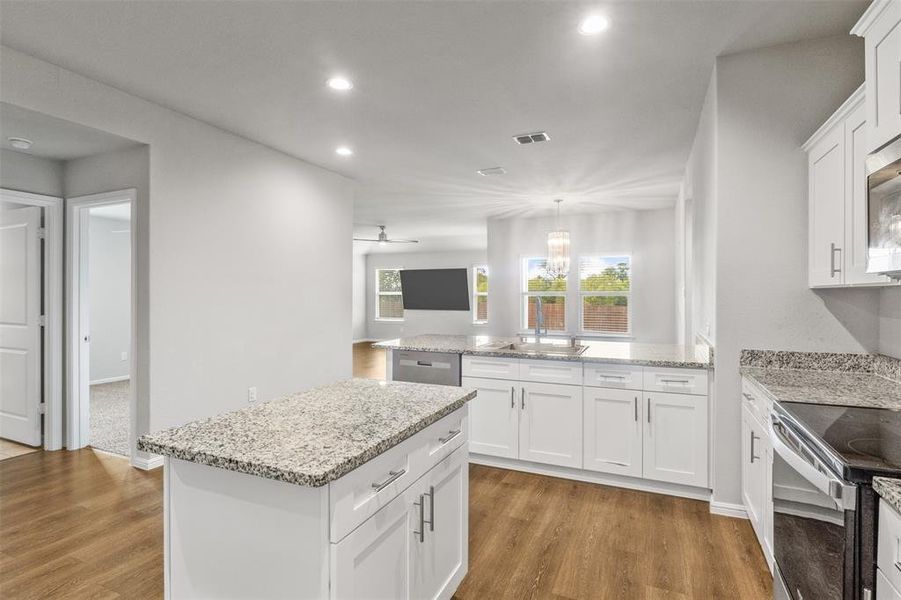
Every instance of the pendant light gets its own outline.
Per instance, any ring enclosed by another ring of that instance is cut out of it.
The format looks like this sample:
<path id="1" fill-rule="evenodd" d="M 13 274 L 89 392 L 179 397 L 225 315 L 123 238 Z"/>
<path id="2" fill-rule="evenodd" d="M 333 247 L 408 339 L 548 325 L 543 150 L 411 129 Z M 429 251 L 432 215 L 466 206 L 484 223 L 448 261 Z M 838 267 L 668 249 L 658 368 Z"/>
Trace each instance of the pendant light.
<path id="1" fill-rule="evenodd" d="M 546 269 L 549 277 L 552 278 L 567 277 L 570 267 L 570 236 L 569 232 L 561 229 L 559 220 L 560 214 L 560 205 L 563 199 L 555 199 L 556 209 L 556 213 L 555 230 L 547 233 L 547 244 L 548 252 Z"/>

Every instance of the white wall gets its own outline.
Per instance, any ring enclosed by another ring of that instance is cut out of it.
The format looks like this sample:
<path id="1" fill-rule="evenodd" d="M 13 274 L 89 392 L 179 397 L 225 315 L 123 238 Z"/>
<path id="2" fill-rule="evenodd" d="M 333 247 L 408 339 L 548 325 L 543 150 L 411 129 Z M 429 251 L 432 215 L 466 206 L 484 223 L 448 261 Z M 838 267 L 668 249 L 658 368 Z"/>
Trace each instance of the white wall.
<path id="1" fill-rule="evenodd" d="M 138 215 L 138 320 L 148 322 L 149 354 L 133 358 L 149 372 L 150 429 L 155 430 L 246 405 L 247 387 L 257 386 L 261 400 L 351 376 L 351 233 L 353 184 L 348 179 L 4 46 L 0 55 L 0 101 L 5 102 L 149 144 L 149 195 L 145 213 Z M 315 289 L 311 289 L 310 273 L 316 273 Z"/>
<path id="2" fill-rule="evenodd" d="M 632 256 L 632 313 L 634 342 L 675 343 L 676 334 L 674 209 L 641 211 L 617 211 L 561 216 L 561 227 L 570 230 L 573 265 L 568 286 L 572 295 L 567 297 L 566 324 L 570 333 L 576 333 L 579 326 L 579 307 L 577 291 L 577 260 L 580 255 L 599 254 L 628 254 Z M 510 335 L 522 331 L 520 316 L 522 259 L 547 255 L 546 233 L 554 228 L 554 218 L 490 219 L 488 225 L 489 304 L 490 308 L 489 331 L 496 335 Z"/>
<path id="3" fill-rule="evenodd" d="M 62 162 L 34 156 L 6 149 L 0 149 L 0 188 L 58 197 L 63 197 L 63 166 Z"/>
<path id="4" fill-rule="evenodd" d="M 91 383 L 128 377 L 130 366 L 131 254 L 130 221 L 106 218 L 90 214 L 89 219 L 89 241 L 88 258 L 90 318 L 90 379 Z M 126 359 L 121 359 L 124 351 Z"/>
<path id="5" fill-rule="evenodd" d="M 366 292 L 366 255 L 356 249 L 356 243 L 354 243 L 352 274 L 352 337 L 354 341 L 359 341 L 368 339 Z"/>
<path id="6" fill-rule="evenodd" d="M 879 310 L 879 352 L 897 358 L 901 359 L 901 288 L 886 288 L 881 291 Z"/>
<path id="7" fill-rule="evenodd" d="M 472 294 L 472 266 L 486 263 L 486 252 L 481 250 L 463 250 L 451 252 L 367 254 L 366 259 L 366 296 L 368 327 L 368 335 L 374 339 L 382 340 L 430 333 L 437 334 L 478 335 L 487 333 L 487 325 L 476 325 L 472 323 L 472 311 L 447 311 L 405 310 L 403 321 L 380 321 L 375 319 L 375 270 L 382 268 L 429 269 L 436 268 L 467 268 L 469 287 Z M 495 314 L 489 303 L 489 323 Z M 489 275 L 489 287 L 493 284 Z"/>

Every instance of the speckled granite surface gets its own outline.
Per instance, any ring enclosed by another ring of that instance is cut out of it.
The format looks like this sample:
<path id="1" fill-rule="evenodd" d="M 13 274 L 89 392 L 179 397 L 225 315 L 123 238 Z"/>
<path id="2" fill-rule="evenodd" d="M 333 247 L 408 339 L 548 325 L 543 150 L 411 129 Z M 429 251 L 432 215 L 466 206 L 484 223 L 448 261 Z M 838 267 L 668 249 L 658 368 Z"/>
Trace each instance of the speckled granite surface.
<path id="1" fill-rule="evenodd" d="M 299 485 L 318 487 L 338 478 L 375 457 L 462 406 L 475 396 L 476 392 L 456 387 L 355 379 L 316 388 L 312 390 L 141 437 L 138 441 L 139 450 Z"/>
<path id="2" fill-rule="evenodd" d="M 744 367 L 757 367 L 764 368 L 872 373 L 901 383 L 901 360 L 885 355 L 876 354 L 800 352 L 765 350 L 742 350 L 739 363 Z"/>
<path id="3" fill-rule="evenodd" d="M 711 351 L 707 345 L 686 346 L 624 342 L 602 342 L 586 340 L 578 340 L 588 348 L 580 355 L 545 354 L 498 349 L 501 346 L 520 341 L 515 337 L 431 335 L 421 335 L 376 343 L 375 347 L 399 350 L 454 352 L 469 355 L 558 360 L 578 362 L 596 362 L 645 366 L 687 368 L 711 368 Z"/>
<path id="4" fill-rule="evenodd" d="M 901 384 L 872 373 L 749 367 L 741 367 L 741 373 L 755 381 L 776 400 L 784 402 L 795 402 L 901 410 Z"/>
<path id="5" fill-rule="evenodd" d="M 901 479 L 881 477 L 874 477 L 872 481 L 874 490 L 879 494 L 881 498 L 897 511 L 901 513 Z"/>

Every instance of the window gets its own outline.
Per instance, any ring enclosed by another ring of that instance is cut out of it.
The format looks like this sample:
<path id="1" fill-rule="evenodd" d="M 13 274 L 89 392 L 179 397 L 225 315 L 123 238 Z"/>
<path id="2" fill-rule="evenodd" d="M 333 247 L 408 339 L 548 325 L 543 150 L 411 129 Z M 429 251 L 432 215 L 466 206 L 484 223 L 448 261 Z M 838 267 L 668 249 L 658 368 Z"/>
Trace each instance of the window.
<path id="1" fill-rule="evenodd" d="M 583 332 L 623 335 L 631 332 L 630 304 L 631 284 L 631 256 L 590 256 L 579 258 L 579 287 L 581 299 L 581 328 Z"/>
<path id="2" fill-rule="evenodd" d="M 477 324 L 483 324 L 488 322 L 488 267 L 484 265 L 475 265 L 473 269 L 473 322 Z"/>
<path id="3" fill-rule="evenodd" d="M 549 277 L 546 268 L 547 258 L 529 258 L 523 260 L 522 311 L 522 323 L 525 329 L 530 330 L 535 329 L 538 300 L 540 298 L 543 306 L 544 328 L 550 331 L 565 331 L 565 295 L 567 287 L 566 277 Z"/>
<path id="4" fill-rule="evenodd" d="M 393 269 L 376 269 L 376 320 L 403 320 L 404 314 L 400 274 L 401 268 Z"/>

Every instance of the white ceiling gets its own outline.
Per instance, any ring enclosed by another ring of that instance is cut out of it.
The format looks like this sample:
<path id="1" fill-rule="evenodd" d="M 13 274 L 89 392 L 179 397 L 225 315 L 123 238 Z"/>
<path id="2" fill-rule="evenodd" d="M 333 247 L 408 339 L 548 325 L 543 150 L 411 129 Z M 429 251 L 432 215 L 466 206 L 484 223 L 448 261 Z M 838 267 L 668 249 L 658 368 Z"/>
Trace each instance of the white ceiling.
<path id="1" fill-rule="evenodd" d="M 0 147 L 38 157 L 64 161 L 87 156 L 117 151 L 137 145 L 137 142 L 108 133 L 32 111 L 10 104 L 0 102 Z M 14 149 L 9 142 L 8 137 L 21 137 L 32 141 L 34 145 L 28 150 Z"/>
<path id="2" fill-rule="evenodd" d="M 867 5 L 866 1 L 784 1 L 574 2 L 85 2 L 79 1 L 3 2 L 2 43 L 357 179 L 356 235 L 373 235 L 377 224 L 387 224 L 392 236 L 422 238 L 421 250 L 484 244 L 486 217 L 550 213 L 552 198 L 561 197 L 580 211 L 615 207 L 646 208 L 669 206 L 677 192 L 716 55 L 820 36 L 846 33 Z M 577 34 L 580 19 L 593 10 L 608 15 L 612 27 L 597 38 Z M 528 146 L 514 145 L 511 135 L 545 129 L 552 141 Z M 356 84 L 350 93 L 338 94 L 326 88 L 325 79 L 340 72 Z M 503 165 L 508 175 L 486 178 L 474 171 Z M 356 150 L 352 158 L 337 157 L 333 150 L 343 143 Z"/>

